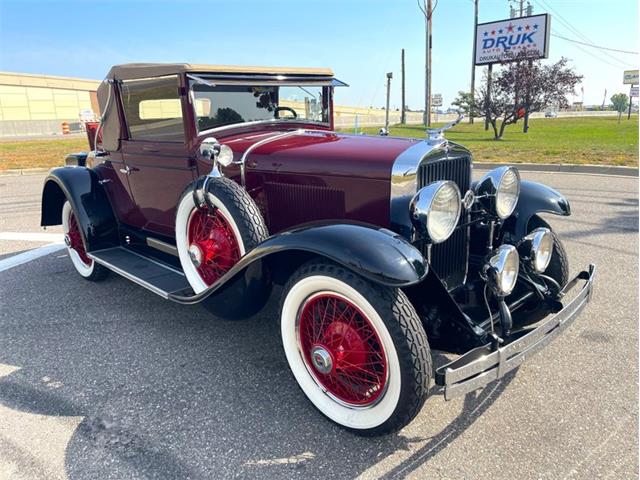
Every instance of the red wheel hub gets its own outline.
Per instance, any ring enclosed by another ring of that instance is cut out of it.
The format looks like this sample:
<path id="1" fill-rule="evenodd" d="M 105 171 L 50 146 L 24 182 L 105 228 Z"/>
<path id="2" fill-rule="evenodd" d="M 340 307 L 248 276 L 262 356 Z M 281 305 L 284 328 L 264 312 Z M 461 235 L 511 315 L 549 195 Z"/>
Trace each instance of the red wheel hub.
<path id="1" fill-rule="evenodd" d="M 194 264 L 201 278 L 207 285 L 211 285 L 229 270 L 241 257 L 240 247 L 230 223 L 220 211 L 210 212 L 206 209 L 198 209 L 193 212 L 189 220 L 188 231 L 189 253 Z"/>
<path id="2" fill-rule="evenodd" d="M 319 383 L 332 395 L 345 403 L 362 406 L 373 404 L 383 392 L 387 379 L 387 362 L 383 346 L 371 322 L 360 309 L 347 299 L 336 294 L 322 293 L 313 296 L 304 304 L 299 317 L 299 338 L 305 362 Z"/>
<path id="3" fill-rule="evenodd" d="M 65 240 L 70 249 L 75 250 L 82 262 L 88 266 L 91 266 L 91 259 L 87 256 L 78 223 L 74 213 L 70 212 L 68 220 L 68 228 L 67 236 Z"/>

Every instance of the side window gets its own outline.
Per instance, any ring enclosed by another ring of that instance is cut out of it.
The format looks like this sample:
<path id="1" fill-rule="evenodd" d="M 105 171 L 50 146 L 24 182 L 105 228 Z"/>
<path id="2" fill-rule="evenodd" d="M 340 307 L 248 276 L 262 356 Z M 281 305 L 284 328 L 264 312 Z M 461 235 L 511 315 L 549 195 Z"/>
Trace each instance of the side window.
<path id="1" fill-rule="evenodd" d="M 182 110 L 178 90 L 179 85 L 177 76 L 160 78 L 124 81 L 121 86 L 123 106 L 131 140 L 178 142 L 184 142 L 185 138 L 182 115 Z"/>

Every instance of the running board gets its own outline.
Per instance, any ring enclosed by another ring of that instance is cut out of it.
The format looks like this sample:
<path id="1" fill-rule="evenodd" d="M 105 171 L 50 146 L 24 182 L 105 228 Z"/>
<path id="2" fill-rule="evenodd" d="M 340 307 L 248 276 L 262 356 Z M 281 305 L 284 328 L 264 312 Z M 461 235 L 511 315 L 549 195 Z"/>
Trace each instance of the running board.
<path id="1" fill-rule="evenodd" d="M 182 272 L 161 262 L 132 251 L 123 247 L 116 247 L 88 253 L 88 256 L 96 262 L 164 298 L 168 299 L 170 294 L 180 294 L 189 296 L 194 294 L 186 278 Z"/>

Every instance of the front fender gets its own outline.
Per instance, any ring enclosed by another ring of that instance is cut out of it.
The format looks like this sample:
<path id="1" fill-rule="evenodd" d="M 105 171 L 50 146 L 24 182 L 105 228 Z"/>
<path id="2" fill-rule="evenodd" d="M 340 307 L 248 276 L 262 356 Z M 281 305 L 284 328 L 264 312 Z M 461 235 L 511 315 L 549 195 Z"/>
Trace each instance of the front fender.
<path id="1" fill-rule="evenodd" d="M 521 238 L 527 234 L 529 221 L 533 215 L 542 212 L 565 216 L 569 216 L 571 212 L 569 201 L 561 194 L 552 188 L 540 183 L 523 180 L 521 183 L 521 189 L 519 199 L 513 214 L 505 223 L 505 228 L 516 240 Z"/>
<path id="2" fill-rule="evenodd" d="M 45 180 L 42 197 L 41 226 L 61 225 L 62 221 L 61 213 L 65 200 L 69 201 L 76 215 L 79 225 L 83 232 L 87 251 L 93 251 L 118 245 L 118 235 L 117 222 L 107 195 L 96 174 L 93 170 L 83 167 L 60 167 L 52 170 Z"/>
<path id="3" fill-rule="evenodd" d="M 205 291 L 193 296 L 170 295 L 169 299 L 182 303 L 198 303 L 213 294 L 235 289 L 236 284 L 241 291 L 247 286 L 247 272 L 252 272 L 253 280 L 257 271 L 271 271 L 283 268 L 290 273 L 301 264 L 313 258 L 326 258 L 377 284 L 394 287 L 404 287 L 416 284 L 425 278 L 428 272 L 428 264 L 419 251 L 399 235 L 386 229 L 359 223 L 332 223 L 322 222 L 303 225 L 270 237 L 248 253 L 229 271 Z M 248 268 L 258 262 L 264 267 L 258 270 Z"/>

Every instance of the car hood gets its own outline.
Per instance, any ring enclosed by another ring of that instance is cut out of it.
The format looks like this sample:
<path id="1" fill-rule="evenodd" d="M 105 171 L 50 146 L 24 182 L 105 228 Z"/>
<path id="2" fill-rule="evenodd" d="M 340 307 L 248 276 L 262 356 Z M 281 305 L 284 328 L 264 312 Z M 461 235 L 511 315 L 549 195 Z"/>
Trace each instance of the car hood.
<path id="1" fill-rule="evenodd" d="M 414 139 L 337 133 L 329 131 L 310 131 L 290 132 L 288 136 L 277 138 L 288 131 L 281 130 L 277 131 L 247 133 L 220 140 L 233 149 L 236 161 L 250 149 L 246 159 L 247 167 L 259 170 L 263 168 L 282 173 L 288 173 L 310 175 L 316 174 L 344 176 L 385 180 L 389 180 L 393 163 L 400 154 L 420 140 Z"/>

